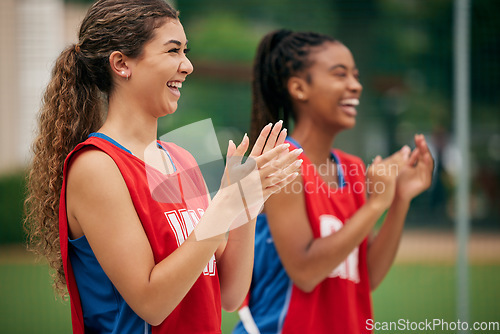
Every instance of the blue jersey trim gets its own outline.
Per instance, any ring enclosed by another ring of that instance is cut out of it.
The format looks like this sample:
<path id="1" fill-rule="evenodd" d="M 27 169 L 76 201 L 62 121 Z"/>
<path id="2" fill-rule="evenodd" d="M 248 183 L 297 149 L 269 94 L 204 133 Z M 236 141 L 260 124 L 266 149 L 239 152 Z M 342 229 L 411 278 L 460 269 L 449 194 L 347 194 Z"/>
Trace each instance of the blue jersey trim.
<path id="1" fill-rule="evenodd" d="M 110 137 L 102 133 L 97 132 L 93 132 L 87 137 L 95 137 L 103 139 L 107 141 L 126 152 L 132 155 L 134 154 L 129 150 Z M 177 169 L 170 154 L 168 152 L 158 141 L 157 143 L 157 147 L 163 150 L 167 155 L 176 173 Z"/>
<path id="2" fill-rule="evenodd" d="M 332 150 L 331 155 L 331 157 L 334 162 L 335 162 L 337 167 L 338 179 L 339 187 L 342 188 L 346 185 L 345 177 L 344 176 L 344 172 L 342 168 L 340 159 L 337 154 L 335 154 Z"/>
<path id="3" fill-rule="evenodd" d="M 278 323 L 278 333 L 282 334 L 282 331 L 284 323 L 289 307 L 291 299 L 293 284 L 294 283 L 290 280 L 286 295 L 285 302 L 282 311 L 281 311 Z"/>
<path id="4" fill-rule="evenodd" d="M 177 169 L 175 165 L 173 160 L 168 152 L 163 146 L 161 143 L 157 142 L 157 144 L 158 148 L 162 149 L 167 155 L 174 169 L 174 173 L 175 171 L 176 173 Z"/>
<path id="5" fill-rule="evenodd" d="M 332 150 L 330 153 L 331 158 L 336 164 L 337 168 L 338 180 L 339 188 L 343 188 L 346 184 L 344 173 L 343 169 L 342 168 L 340 159 L 337 154 L 335 154 Z M 286 138 L 287 142 L 288 141 L 298 148 L 302 148 L 300 144 L 294 139 L 288 136 Z"/>
<path id="6" fill-rule="evenodd" d="M 131 151 L 127 149 L 123 146 L 117 142 L 113 139 L 106 135 L 102 133 L 95 132 L 88 135 L 89 139 L 91 137 L 95 137 L 103 139 L 107 141 L 121 149 L 130 154 L 133 155 Z"/>

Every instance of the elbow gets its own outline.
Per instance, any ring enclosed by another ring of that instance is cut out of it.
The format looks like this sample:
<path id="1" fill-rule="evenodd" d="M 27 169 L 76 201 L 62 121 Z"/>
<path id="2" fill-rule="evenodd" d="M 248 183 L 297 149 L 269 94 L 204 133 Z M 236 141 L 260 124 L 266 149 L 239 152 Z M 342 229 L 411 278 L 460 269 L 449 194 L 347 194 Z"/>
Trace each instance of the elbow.
<path id="1" fill-rule="evenodd" d="M 168 315 L 169 314 L 165 315 L 158 314 L 158 312 L 156 312 L 156 314 L 152 312 L 140 312 L 143 314 L 138 314 L 140 313 L 136 312 L 142 319 L 152 326 L 157 326 L 161 324 L 166 318 Z"/>
<path id="2" fill-rule="evenodd" d="M 158 326 L 162 323 L 164 319 L 160 321 L 155 319 L 152 319 L 150 320 L 142 318 L 145 321 L 150 325 L 153 326 Z"/>
<path id="3" fill-rule="evenodd" d="M 289 275 L 292 280 L 295 286 L 305 293 L 309 293 L 313 291 L 320 282 L 322 280 L 319 280 L 315 277 L 304 270 L 300 270 L 294 275 Z"/>
<path id="4" fill-rule="evenodd" d="M 376 290 L 383 280 L 384 279 L 387 272 L 379 270 L 381 269 L 373 266 L 370 266 L 370 263 L 368 263 L 368 275 L 370 290 L 372 292 Z"/>
<path id="5" fill-rule="evenodd" d="M 246 288 L 245 293 L 237 292 L 233 291 L 233 293 L 225 293 L 221 290 L 221 306 L 223 310 L 230 313 L 235 311 L 239 309 L 239 308 L 242 304 L 245 298 L 248 291 Z"/>
<path id="6" fill-rule="evenodd" d="M 370 291 L 372 292 L 376 290 L 380 284 L 381 282 L 381 280 L 375 280 L 370 277 L 369 280 L 370 280 L 369 284 L 370 282 Z"/>
<path id="7" fill-rule="evenodd" d="M 293 282 L 297 288 L 306 293 L 309 293 L 313 291 L 317 285 L 317 284 L 312 283 L 309 281 L 298 280 L 294 280 Z"/>
<path id="8" fill-rule="evenodd" d="M 170 314 L 173 310 L 173 308 L 169 307 L 167 309 L 160 307 L 151 303 L 144 302 L 140 309 L 132 309 L 138 316 L 149 324 L 153 326 L 157 326 L 161 324 Z"/>
<path id="9" fill-rule="evenodd" d="M 241 304 L 241 302 L 239 303 L 233 302 L 229 302 L 225 301 L 227 302 L 222 302 L 221 305 L 223 310 L 230 313 L 234 312 L 238 309 Z"/>

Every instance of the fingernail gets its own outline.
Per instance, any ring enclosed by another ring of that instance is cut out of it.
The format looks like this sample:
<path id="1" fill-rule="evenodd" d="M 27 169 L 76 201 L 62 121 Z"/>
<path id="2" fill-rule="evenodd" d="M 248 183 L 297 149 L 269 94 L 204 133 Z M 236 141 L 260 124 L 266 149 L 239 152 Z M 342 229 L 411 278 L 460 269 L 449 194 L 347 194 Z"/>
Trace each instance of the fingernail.
<path id="1" fill-rule="evenodd" d="M 283 120 L 279 120 L 278 123 L 283 123 Z"/>
<path id="2" fill-rule="evenodd" d="M 303 152 L 303 149 L 299 148 L 300 149 L 296 149 L 293 151 L 292 152 L 298 156 L 299 155 Z"/>
<path id="3" fill-rule="evenodd" d="M 246 137 L 248 137 L 246 132 L 243 137 L 244 140 Z"/>
<path id="4" fill-rule="evenodd" d="M 297 160 L 294 164 L 295 167 L 298 167 L 302 165 L 303 161 L 304 160 L 301 159 Z"/>
<path id="5" fill-rule="evenodd" d="M 287 148 L 291 145 L 288 143 L 284 143 L 286 144 L 281 144 L 280 147 L 282 150 L 288 149 Z"/>
<path id="6" fill-rule="evenodd" d="M 230 139 L 229 141 L 229 145 L 233 144 L 234 146 L 234 142 Z"/>
<path id="7" fill-rule="evenodd" d="M 287 128 L 283 128 L 282 131 L 283 132 L 287 132 Z"/>

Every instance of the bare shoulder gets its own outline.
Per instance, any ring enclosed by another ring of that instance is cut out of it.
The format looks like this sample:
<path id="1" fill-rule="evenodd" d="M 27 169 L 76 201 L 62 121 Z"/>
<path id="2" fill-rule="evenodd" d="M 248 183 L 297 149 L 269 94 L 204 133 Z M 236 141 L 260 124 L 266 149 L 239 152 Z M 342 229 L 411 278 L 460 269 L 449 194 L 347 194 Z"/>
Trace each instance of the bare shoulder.
<path id="1" fill-rule="evenodd" d="M 92 175 L 95 177 L 99 177 L 99 175 L 111 173 L 115 172 L 119 172 L 118 168 L 112 158 L 104 152 L 96 148 L 89 147 L 81 150 L 74 155 L 70 162 L 70 168 L 68 172 L 68 178 L 77 179 L 84 176 Z"/>
<path id="2" fill-rule="evenodd" d="M 281 211 L 284 209 L 292 215 L 303 208 L 305 212 L 305 207 L 303 191 L 303 183 L 302 176 L 299 174 L 294 180 L 284 187 L 279 191 L 271 196 L 266 202 L 266 210 L 277 210 Z"/>
<path id="3" fill-rule="evenodd" d="M 314 239 L 307 212 L 304 193 L 303 179 L 301 174 L 279 192 L 271 196 L 267 201 L 265 205 L 265 210 L 267 217 L 268 225 L 276 248 L 287 272 L 294 273 L 298 270 L 305 251 L 311 244 Z"/>
<path id="4" fill-rule="evenodd" d="M 128 191 L 124 180 L 118 167 L 111 157 L 101 150 L 93 148 L 86 148 L 75 155 L 71 162 L 67 177 L 67 195 L 68 207 L 72 212 L 72 209 L 81 207 L 85 202 L 96 206 L 110 205 L 109 201 L 115 201 L 124 196 L 128 197 Z"/>
<path id="5" fill-rule="evenodd" d="M 282 234 L 285 239 L 289 239 L 291 234 L 298 234 L 302 237 L 307 235 L 307 229 L 310 229 L 308 221 L 304 193 L 302 177 L 300 175 L 278 192 L 274 194 L 266 201 L 265 210 L 272 232 Z"/>

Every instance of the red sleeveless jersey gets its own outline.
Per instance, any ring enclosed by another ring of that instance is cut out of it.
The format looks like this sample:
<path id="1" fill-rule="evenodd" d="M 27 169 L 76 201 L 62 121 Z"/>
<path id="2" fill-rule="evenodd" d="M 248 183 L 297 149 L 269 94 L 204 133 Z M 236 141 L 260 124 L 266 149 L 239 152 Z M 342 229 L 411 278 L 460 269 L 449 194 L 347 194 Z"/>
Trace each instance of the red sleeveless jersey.
<path id="1" fill-rule="evenodd" d="M 61 253 L 71 302 L 73 333 L 84 333 L 84 324 L 79 292 L 68 255 L 68 225 L 66 209 L 66 178 L 71 159 L 85 148 L 99 149 L 109 155 L 117 165 L 124 179 L 136 211 L 140 219 L 152 249 L 156 263 L 160 262 L 179 247 L 192 231 L 208 206 L 208 196 L 203 178 L 195 160 L 187 151 L 171 143 L 160 143 L 168 153 L 176 169 L 174 173 L 165 175 L 123 149 L 104 139 L 96 137 L 91 137 L 76 147 L 68 156 L 65 162 L 63 183 L 59 211 L 59 222 Z M 221 309 L 219 280 L 214 255 L 198 279 L 180 303 L 159 326 L 152 327 L 152 333 L 221 333 Z"/>
<path id="2" fill-rule="evenodd" d="M 369 279 L 366 260 L 367 246 L 367 237 L 356 249 L 354 249 L 349 255 L 329 276 L 316 286 L 312 292 L 306 293 L 293 285 L 288 309 L 284 323 L 282 333 L 370 333 L 366 328 L 366 320 L 373 318 L 372 311 Z M 341 229 L 355 212 L 365 203 L 365 167 L 361 159 L 338 150 L 333 150 L 332 156 L 340 167 L 338 184 L 330 185 L 324 182 L 313 164 L 304 153 L 299 158 L 304 160 L 302 166 L 303 190 L 308 218 L 314 237 L 319 238 L 325 237 Z"/>

